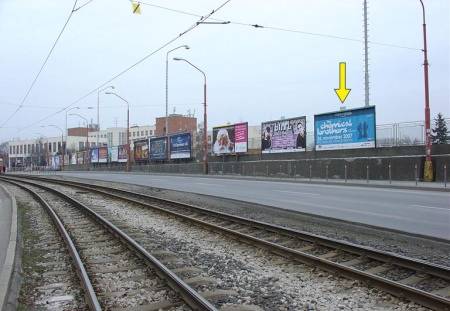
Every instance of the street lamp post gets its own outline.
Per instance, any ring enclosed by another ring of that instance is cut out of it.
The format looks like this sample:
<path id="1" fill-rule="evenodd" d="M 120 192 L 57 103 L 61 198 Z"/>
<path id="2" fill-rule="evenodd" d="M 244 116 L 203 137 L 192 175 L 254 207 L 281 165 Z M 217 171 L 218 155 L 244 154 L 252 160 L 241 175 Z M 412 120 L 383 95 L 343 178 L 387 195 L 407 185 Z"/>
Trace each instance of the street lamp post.
<path id="1" fill-rule="evenodd" d="M 99 111 L 100 97 L 100 93 L 110 88 L 113 89 L 115 89 L 115 87 L 111 85 L 97 91 L 97 123 L 98 129 L 97 138 L 97 142 L 96 140 L 97 148 L 99 145 L 99 138 L 100 128 Z"/>
<path id="2" fill-rule="evenodd" d="M 39 142 L 38 147 L 38 159 L 37 161 L 38 165 L 38 169 L 39 171 L 39 167 L 42 162 L 41 155 L 42 148 L 44 145 L 43 143 L 41 147 L 41 139 L 39 138 L 46 138 L 44 137 L 46 136 L 41 133 L 34 133 L 39 136 L 38 144 Z"/>
<path id="3" fill-rule="evenodd" d="M 182 45 L 168 51 L 166 54 L 166 92 L 165 97 L 166 105 L 165 122 L 165 126 L 164 135 L 168 135 L 169 131 L 168 130 L 168 67 L 168 57 L 171 52 L 181 48 L 189 49 L 190 47 L 187 45 Z"/>
<path id="4" fill-rule="evenodd" d="M 114 92 L 105 92 L 105 94 L 112 95 L 116 96 L 127 104 L 127 134 L 126 132 L 127 140 L 127 158 L 126 171 L 129 172 L 130 170 L 130 154 L 129 129 L 129 102 L 125 99 L 119 95 Z"/>
<path id="5" fill-rule="evenodd" d="M 429 85 L 428 68 L 429 66 L 427 54 L 427 37 L 426 33 L 425 10 L 423 0 L 420 0 L 422 8 L 423 26 L 423 44 L 424 64 L 423 62 L 424 70 L 424 77 L 425 99 L 425 152 L 426 156 L 424 168 L 424 181 L 433 181 L 433 170 L 431 156 L 431 141 L 430 118 L 429 95 Z"/>
<path id="6" fill-rule="evenodd" d="M 68 129 L 67 120 L 68 112 L 72 110 L 77 109 L 77 110 L 81 108 L 77 106 L 78 107 L 73 107 L 69 109 L 68 108 L 65 112 L 65 129 L 66 137 L 66 141 L 68 141 Z M 64 150 L 64 153 L 66 153 L 66 147 Z"/>
<path id="7" fill-rule="evenodd" d="M 85 156 L 84 161 L 86 165 L 87 168 L 88 166 L 87 161 L 89 149 L 89 141 L 88 137 L 89 133 L 89 124 L 88 120 L 84 117 L 78 114 L 72 113 L 74 114 L 68 114 L 71 116 L 77 116 L 82 119 L 86 122 L 86 145 L 85 150 L 86 148 L 86 152 Z"/>
<path id="8" fill-rule="evenodd" d="M 196 66 L 187 60 L 183 58 L 173 58 L 173 60 L 178 61 L 184 61 L 197 70 L 203 75 L 204 79 L 204 85 L 203 89 L 204 101 L 203 103 L 204 107 L 204 120 L 203 147 L 204 150 L 203 155 L 203 168 L 204 174 L 208 174 L 208 150 L 207 129 L 207 80 L 205 72 L 200 69 Z"/>
<path id="9" fill-rule="evenodd" d="M 61 169 L 63 172 L 64 168 L 65 152 L 64 139 L 64 130 L 58 126 L 54 125 L 47 125 L 48 128 L 49 127 L 54 127 L 60 130 L 61 132 L 61 146 L 62 162 Z M 46 126 L 40 126 L 42 127 L 46 127 Z"/>

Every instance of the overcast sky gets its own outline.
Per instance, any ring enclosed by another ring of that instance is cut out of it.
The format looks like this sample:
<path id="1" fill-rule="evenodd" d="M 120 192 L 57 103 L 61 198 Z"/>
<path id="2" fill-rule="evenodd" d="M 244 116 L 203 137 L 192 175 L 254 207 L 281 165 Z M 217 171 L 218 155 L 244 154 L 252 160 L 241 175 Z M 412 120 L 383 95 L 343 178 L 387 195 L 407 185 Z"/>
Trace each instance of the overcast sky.
<path id="1" fill-rule="evenodd" d="M 355 39 L 354 41 L 232 24 L 224 25 L 201 25 L 112 82 L 119 94 L 130 101 L 130 123 L 141 125 L 154 124 L 154 118 L 165 114 L 165 51 L 182 44 L 188 44 L 192 49 L 173 52 L 170 57 L 184 57 L 205 71 L 208 77 L 208 114 L 210 127 L 228 122 L 248 121 L 251 126 L 267 120 L 307 115 L 309 130 L 314 114 L 339 110 L 340 102 L 332 89 L 338 87 L 338 62 L 347 61 L 347 86 L 352 90 L 344 106 L 351 108 L 364 106 L 363 10 L 361 0 L 233 0 L 212 16 L 221 19 Z M 157 49 L 196 22 L 199 18 L 144 5 L 141 15 L 133 15 L 129 0 L 94 0 L 74 14 L 48 62 L 20 112 L 0 129 L 0 142 L 14 138 L 36 137 L 40 133 L 53 136 L 58 134 L 55 129 L 39 127 L 50 124 L 65 127 L 65 113 L 59 113 L 40 123 L 36 123 L 93 90 L 146 55 Z M 398 48 L 370 43 L 370 60 L 371 104 L 376 105 L 377 124 L 423 120 L 424 102 L 421 6 L 419 0 L 369 0 L 369 41 L 408 47 Z M 67 0 L 0 0 L 0 125 L 18 107 L 75 3 Z M 430 99 L 432 116 L 439 112 L 450 118 L 450 0 L 424 0 L 427 10 L 430 70 Z M 171 61 L 169 65 L 169 111 L 186 114 L 189 110 L 202 119 L 203 76 L 185 63 Z M 126 109 L 121 101 L 110 95 L 101 95 L 100 127 L 125 126 Z M 153 4 L 203 15 L 222 4 L 226 0 L 164 1 L 149 1 Z M 96 92 L 74 105 L 82 107 L 97 106 Z M 96 121 L 96 110 L 78 110 L 85 117 Z M 69 126 L 79 125 L 80 119 L 69 116 Z"/>

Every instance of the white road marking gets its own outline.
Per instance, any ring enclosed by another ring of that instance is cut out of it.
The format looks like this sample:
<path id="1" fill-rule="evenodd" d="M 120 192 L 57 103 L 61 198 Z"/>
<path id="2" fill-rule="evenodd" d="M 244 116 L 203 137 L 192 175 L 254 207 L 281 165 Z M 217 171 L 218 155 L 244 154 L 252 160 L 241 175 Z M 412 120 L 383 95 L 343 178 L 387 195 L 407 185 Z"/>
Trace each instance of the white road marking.
<path id="1" fill-rule="evenodd" d="M 207 183 L 201 183 L 197 182 L 194 184 L 205 186 L 205 185 L 210 187 L 212 185 Z"/>
<path id="2" fill-rule="evenodd" d="M 282 190 L 273 190 L 278 192 L 289 193 L 303 195 L 319 196 L 322 194 L 307 192 L 296 191 Z"/>
<path id="3" fill-rule="evenodd" d="M 430 206 L 422 205 L 414 204 L 410 206 L 412 206 L 417 207 L 430 209 L 434 209 L 443 210 L 450 211 L 450 208 L 446 208 L 438 207 Z"/>

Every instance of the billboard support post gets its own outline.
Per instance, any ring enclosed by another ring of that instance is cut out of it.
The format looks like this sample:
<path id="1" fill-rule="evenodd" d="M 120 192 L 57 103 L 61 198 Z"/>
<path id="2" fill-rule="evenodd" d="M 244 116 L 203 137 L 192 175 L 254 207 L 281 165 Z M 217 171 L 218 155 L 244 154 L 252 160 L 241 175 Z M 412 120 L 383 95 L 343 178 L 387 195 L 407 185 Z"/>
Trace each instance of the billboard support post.
<path id="1" fill-rule="evenodd" d="M 370 178 L 369 173 L 369 165 L 367 165 L 366 168 L 366 182 L 369 183 L 369 176 Z"/>
<path id="2" fill-rule="evenodd" d="M 392 184 L 392 173 L 391 168 L 391 164 L 390 162 L 388 166 L 389 172 L 389 184 Z"/>

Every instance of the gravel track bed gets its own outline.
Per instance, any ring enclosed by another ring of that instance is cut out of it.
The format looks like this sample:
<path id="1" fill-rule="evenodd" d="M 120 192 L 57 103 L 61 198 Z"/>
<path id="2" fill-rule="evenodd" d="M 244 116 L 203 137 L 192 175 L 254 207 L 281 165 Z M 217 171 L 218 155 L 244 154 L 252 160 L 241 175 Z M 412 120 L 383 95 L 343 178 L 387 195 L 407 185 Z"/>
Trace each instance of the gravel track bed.
<path id="1" fill-rule="evenodd" d="M 51 206 L 61 219 L 74 242 L 84 263 L 100 303 L 104 309 L 108 310 L 112 308 L 131 308 L 151 304 L 166 302 L 175 302 L 179 300 L 178 295 L 167 286 L 164 281 L 158 278 L 154 271 L 148 267 L 135 255 L 106 230 L 70 204 L 57 196 L 41 189 L 33 187 L 47 202 L 51 202 Z M 108 259 L 113 258 L 114 262 L 95 262 L 99 255 L 103 255 Z M 104 246 L 100 243 L 110 240 L 113 244 Z M 185 306 L 181 306 L 176 310 L 191 310 Z M 122 256 L 123 260 L 116 260 L 116 255 Z"/>
<path id="2" fill-rule="evenodd" d="M 229 303 L 255 305 L 264 310 L 429 310 L 416 304 L 407 302 L 373 288 L 369 288 L 356 281 L 344 279 L 302 264 L 298 264 L 267 252 L 235 241 L 225 236 L 198 227 L 166 215 L 96 194 L 77 193 L 76 189 L 60 186 L 55 187 L 71 195 L 76 194 L 79 200 L 93 207 L 115 223 L 146 236 L 152 243 L 175 253 L 188 263 L 192 262 L 202 270 L 202 275 L 214 278 L 220 288 L 234 290 L 237 295 L 219 303 L 225 308 Z"/>
<path id="3" fill-rule="evenodd" d="M 396 281 L 403 279 L 404 279 L 413 275 L 416 273 L 415 271 L 411 270 L 401 267 L 394 267 L 394 268 L 384 272 L 380 273 L 378 273 L 378 275 Z"/>
<path id="4" fill-rule="evenodd" d="M 16 197 L 18 208 L 19 219 L 21 226 L 22 264 L 22 270 L 18 310 L 88 310 L 84 297 L 84 293 L 79 285 L 79 280 L 67 249 L 62 238 L 47 213 L 40 204 L 35 201 L 29 194 L 15 186 L 5 184 Z"/>
<path id="5" fill-rule="evenodd" d="M 71 177 L 51 176 L 51 178 L 84 182 L 106 186 L 111 186 L 127 190 L 135 191 L 158 197 L 192 204 L 206 208 L 283 226 L 357 244 L 363 245 L 409 257 L 419 259 L 446 266 L 450 266 L 450 244 L 428 239 L 376 229 L 362 225 L 351 224 L 343 221 L 326 219 L 322 218 L 251 203 L 239 202 L 227 199 L 217 198 L 191 193 L 116 182 L 109 182 Z"/>

